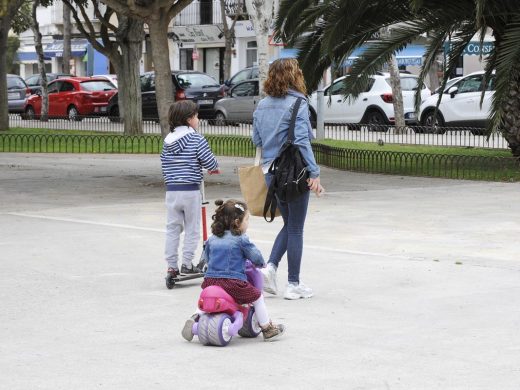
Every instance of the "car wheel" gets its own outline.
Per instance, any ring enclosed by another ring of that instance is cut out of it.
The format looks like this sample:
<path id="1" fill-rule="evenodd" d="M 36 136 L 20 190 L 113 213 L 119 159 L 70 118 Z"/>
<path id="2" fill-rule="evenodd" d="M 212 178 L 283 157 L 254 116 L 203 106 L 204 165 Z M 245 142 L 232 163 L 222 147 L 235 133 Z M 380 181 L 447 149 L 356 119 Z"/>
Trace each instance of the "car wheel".
<path id="1" fill-rule="evenodd" d="M 217 111 L 215 115 L 214 124 L 217 126 L 225 126 L 228 124 L 227 120 L 225 116 L 221 111 Z"/>
<path id="2" fill-rule="evenodd" d="M 81 121 L 82 119 L 80 116 L 78 109 L 74 106 L 70 106 L 67 111 L 68 119 L 71 121 Z"/>
<path id="3" fill-rule="evenodd" d="M 371 110 L 366 114 L 365 121 L 366 124 L 367 123 L 369 131 L 378 131 L 387 132 L 388 130 L 388 124 L 386 119 L 382 113 L 376 110 Z"/>
<path id="4" fill-rule="evenodd" d="M 444 127 L 444 122 L 442 116 L 438 111 L 435 116 L 435 111 L 431 110 L 426 113 L 423 118 L 421 122 L 424 127 L 423 130 L 424 132 L 428 132 L 436 134 L 443 134 L 447 131 Z"/>
<path id="5" fill-rule="evenodd" d="M 36 116 L 35 113 L 34 109 L 32 106 L 28 106 L 25 111 L 24 115 L 22 115 L 22 118 L 28 120 L 34 120 Z"/>
<path id="6" fill-rule="evenodd" d="M 110 111 L 109 116 L 109 120 L 112 122 L 121 122 L 121 119 L 119 115 L 119 111 L 118 106 L 113 106 Z"/>

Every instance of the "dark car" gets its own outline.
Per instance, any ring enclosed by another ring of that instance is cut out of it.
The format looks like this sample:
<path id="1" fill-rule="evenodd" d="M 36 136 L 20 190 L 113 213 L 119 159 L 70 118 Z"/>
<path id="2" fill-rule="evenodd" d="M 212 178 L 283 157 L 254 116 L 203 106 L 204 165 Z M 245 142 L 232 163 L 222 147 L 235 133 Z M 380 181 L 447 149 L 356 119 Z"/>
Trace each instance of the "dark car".
<path id="1" fill-rule="evenodd" d="M 198 106 L 200 119 L 214 119 L 214 103 L 223 96 L 220 95 L 220 86 L 214 78 L 202 72 L 181 70 L 183 71 L 172 71 L 172 80 L 174 88 L 175 97 L 175 101 L 184 100 L 193 100 Z M 158 120 L 159 116 L 158 112 L 155 85 L 155 72 L 148 72 L 141 75 L 142 111 L 143 119 L 148 120 Z M 119 117 L 118 94 L 115 94 L 110 100 L 108 109 L 109 115 L 112 121 L 118 121 Z"/>
<path id="2" fill-rule="evenodd" d="M 25 105 L 27 99 L 30 94 L 30 92 L 24 80 L 20 76 L 11 74 L 7 74 L 7 87 L 8 109 L 8 113 L 23 113 Z"/>
<path id="3" fill-rule="evenodd" d="M 25 81 L 31 92 L 31 94 L 35 94 L 39 91 L 41 90 L 41 75 L 39 74 L 35 74 L 28 77 L 27 77 Z M 61 77 L 74 77 L 74 75 L 62 73 L 48 73 L 46 74 L 47 78 L 47 82 L 49 83 L 54 80 Z"/>
<path id="4" fill-rule="evenodd" d="M 256 79 L 259 77 L 259 66 L 251 66 L 239 71 L 233 75 L 230 79 L 225 81 L 221 86 L 221 92 L 222 96 L 226 96 L 228 91 L 236 85 L 241 82 L 249 80 Z"/>

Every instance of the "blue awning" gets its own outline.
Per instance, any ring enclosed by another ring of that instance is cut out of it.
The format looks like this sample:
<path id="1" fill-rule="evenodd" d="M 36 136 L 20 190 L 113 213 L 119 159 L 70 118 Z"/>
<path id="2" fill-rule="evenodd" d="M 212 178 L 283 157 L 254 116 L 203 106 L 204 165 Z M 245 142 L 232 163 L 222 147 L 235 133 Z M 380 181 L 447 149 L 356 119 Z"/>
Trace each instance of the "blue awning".
<path id="1" fill-rule="evenodd" d="M 63 57 L 63 40 L 56 40 L 51 43 L 47 44 L 43 47 L 45 59 L 49 60 L 53 57 Z M 71 57 L 82 57 L 86 54 L 87 48 L 89 44 L 88 40 L 84 39 L 72 39 L 71 42 Z M 38 60 L 36 52 L 33 46 L 31 51 L 17 51 L 18 61 L 36 61 Z"/>
<path id="2" fill-rule="evenodd" d="M 425 47 L 421 45 L 411 44 L 396 53 L 397 62 L 399 66 L 422 66 L 423 57 L 425 52 Z M 353 62 L 361 56 L 368 46 L 364 45 L 353 51 L 349 57 L 343 63 L 343 67 L 348 67 L 352 66 Z"/>

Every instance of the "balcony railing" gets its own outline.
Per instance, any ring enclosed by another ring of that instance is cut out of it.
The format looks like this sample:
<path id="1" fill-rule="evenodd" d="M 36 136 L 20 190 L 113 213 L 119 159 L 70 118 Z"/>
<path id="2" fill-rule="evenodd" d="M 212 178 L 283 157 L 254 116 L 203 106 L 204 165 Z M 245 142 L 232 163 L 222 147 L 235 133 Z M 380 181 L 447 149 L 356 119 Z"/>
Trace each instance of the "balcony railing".
<path id="1" fill-rule="evenodd" d="M 194 25 L 223 24 L 220 2 L 220 0 L 195 0 L 189 5 L 178 15 L 174 18 L 174 25 L 181 26 Z M 245 18 L 245 6 L 243 0 L 225 0 L 225 15 L 231 18 L 238 14 L 240 18 Z"/>

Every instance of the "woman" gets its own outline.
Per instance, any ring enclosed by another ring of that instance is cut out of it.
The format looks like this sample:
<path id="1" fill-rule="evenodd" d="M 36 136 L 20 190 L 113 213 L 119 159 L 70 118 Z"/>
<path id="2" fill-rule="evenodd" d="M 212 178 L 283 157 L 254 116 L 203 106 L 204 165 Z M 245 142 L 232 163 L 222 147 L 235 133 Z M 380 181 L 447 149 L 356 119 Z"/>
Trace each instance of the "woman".
<path id="1" fill-rule="evenodd" d="M 307 164 L 310 174 L 308 181 L 309 189 L 319 195 L 324 191 L 319 178 L 320 170 L 316 163 L 312 150 L 310 140 L 314 138 L 311 128 L 308 105 L 306 98 L 306 88 L 302 72 L 296 59 L 278 59 L 271 64 L 264 86 L 264 90 L 267 96 L 259 102 L 253 118 L 253 143 L 262 149 L 262 165 L 268 186 L 272 178 L 268 171 L 269 166 L 278 155 L 280 149 L 287 139 L 290 120 L 293 106 L 298 98 L 302 98 L 296 119 L 294 131 L 294 144 L 298 146 Z M 291 202 L 284 202 L 278 199 L 278 208 L 280 209 L 284 224 L 275 241 L 270 255 L 267 267 L 264 271 L 264 291 L 273 294 L 277 294 L 276 272 L 281 259 L 286 252 L 288 261 L 288 284 L 284 294 L 285 299 L 309 298 L 313 296 L 313 291 L 299 280 L 303 246 L 303 231 L 309 199 L 309 191 Z"/>

